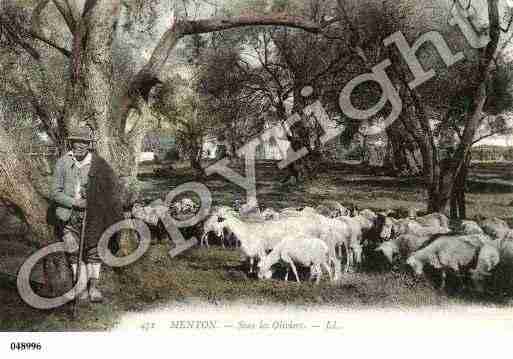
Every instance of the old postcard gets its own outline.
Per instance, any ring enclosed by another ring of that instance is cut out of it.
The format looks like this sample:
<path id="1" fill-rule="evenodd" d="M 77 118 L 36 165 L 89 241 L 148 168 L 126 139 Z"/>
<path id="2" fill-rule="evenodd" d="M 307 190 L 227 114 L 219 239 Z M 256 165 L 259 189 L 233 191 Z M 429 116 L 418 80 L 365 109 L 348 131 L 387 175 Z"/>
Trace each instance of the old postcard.
<path id="1" fill-rule="evenodd" d="M 65 356 L 87 343 L 91 353 L 164 353 L 168 344 L 210 355 L 210 346 L 197 344 L 197 338 L 216 346 L 234 339 L 239 345 L 221 350 L 258 356 L 263 349 L 276 347 L 280 355 L 317 355 L 321 343 L 336 342 L 341 355 L 393 355 L 398 347 L 425 355 L 444 346 L 446 355 L 494 355 L 483 343 L 506 343 L 513 330 L 513 2 L 508 0 L 83 0 L 0 0 L 0 353 Z M 255 336 L 274 344 L 254 348 Z M 437 338 L 438 344 L 419 350 L 428 338 Z"/>

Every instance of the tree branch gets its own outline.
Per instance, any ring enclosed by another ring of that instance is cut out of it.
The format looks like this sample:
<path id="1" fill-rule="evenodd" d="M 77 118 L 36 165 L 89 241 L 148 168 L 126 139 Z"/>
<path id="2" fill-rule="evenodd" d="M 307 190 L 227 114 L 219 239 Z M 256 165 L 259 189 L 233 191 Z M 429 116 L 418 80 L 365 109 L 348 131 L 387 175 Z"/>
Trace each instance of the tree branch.
<path id="1" fill-rule="evenodd" d="M 215 17 L 206 19 L 183 21 L 180 24 L 183 35 L 187 35 L 207 33 L 247 26 L 282 26 L 300 29 L 315 34 L 320 34 L 326 27 L 339 20 L 338 18 L 327 22 L 319 23 L 307 20 L 303 18 L 289 15 L 285 13 L 277 13 L 279 14 L 244 16 L 230 18 L 228 17 Z"/>
<path id="2" fill-rule="evenodd" d="M 71 8 L 67 0 L 52 0 L 53 4 L 54 3 L 64 19 L 68 27 L 68 28 L 72 34 L 76 31 L 76 29 L 78 18 L 79 17 L 75 18 Z"/>
<path id="3" fill-rule="evenodd" d="M 11 44 L 20 46 L 22 48 L 31 56 L 38 61 L 40 59 L 40 55 L 36 49 L 32 45 L 28 43 L 22 38 L 23 34 L 23 30 L 21 26 L 11 19 L 4 17 L 0 13 L 0 34 L 4 34 Z"/>
<path id="4" fill-rule="evenodd" d="M 127 92 L 123 98 L 120 109 L 121 123 L 124 123 L 122 118 L 126 118 L 130 110 L 134 105 L 134 99 L 140 94 L 146 101 L 151 90 L 156 84 L 160 83 L 159 76 L 161 70 L 180 39 L 185 36 L 189 35 L 207 33 L 248 26 L 283 26 L 301 29 L 310 33 L 319 34 L 328 26 L 339 20 L 338 18 L 325 22 L 318 23 L 306 20 L 300 17 L 290 16 L 284 13 L 265 15 L 243 16 L 230 18 L 224 17 L 216 17 L 198 20 L 183 20 L 177 21 L 173 12 L 170 27 L 164 34 L 155 48 L 148 63 L 142 68 L 131 83 Z"/>
<path id="5" fill-rule="evenodd" d="M 58 45 L 52 41 L 44 37 L 37 33 L 30 31 L 30 36 L 37 40 L 38 40 L 46 44 L 60 52 L 64 56 L 69 58 L 71 55 L 71 51 L 62 47 Z"/>
<path id="6" fill-rule="evenodd" d="M 32 14 L 31 21 L 31 31 L 29 32 L 30 36 L 37 40 L 41 41 L 50 46 L 61 52 L 65 57 L 70 57 L 72 52 L 58 45 L 54 42 L 50 40 L 43 36 L 43 33 L 41 29 L 40 23 L 40 19 L 41 13 L 46 7 L 51 0 L 41 0 L 35 8 Z"/>
<path id="7" fill-rule="evenodd" d="M 492 137 L 496 135 L 503 135 L 510 134 L 512 133 L 510 129 L 509 131 L 503 130 L 496 130 L 498 131 L 493 131 L 487 134 L 480 137 L 472 142 L 472 146 L 485 139 L 488 138 Z"/>

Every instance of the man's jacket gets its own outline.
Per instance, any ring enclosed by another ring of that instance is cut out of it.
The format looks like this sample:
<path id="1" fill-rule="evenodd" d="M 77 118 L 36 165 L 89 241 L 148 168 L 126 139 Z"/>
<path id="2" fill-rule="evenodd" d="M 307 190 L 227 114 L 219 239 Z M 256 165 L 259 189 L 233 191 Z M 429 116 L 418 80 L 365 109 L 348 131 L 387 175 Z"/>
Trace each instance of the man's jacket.
<path id="1" fill-rule="evenodd" d="M 70 219 L 74 201 L 80 189 L 81 182 L 87 184 L 88 179 L 83 177 L 80 181 L 81 175 L 81 170 L 77 165 L 76 161 L 73 156 L 72 152 L 68 152 L 57 161 L 54 177 L 53 190 L 53 199 L 56 203 L 57 206 L 56 211 L 57 218 L 65 222 Z M 86 166 L 92 165 L 90 163 L 85 165 Z"/>
<path id="2" fill-rule="evenodd" d="M 90 248 L 97 245 L 98 241 L 105 230 L 114 224 L 124 219 L 123 214 L 123 204 L 124 198 L 122 198 L 124 191 L 118 177 L 113 169 L 103 158 L 96 154 L 92 154 L 91 165 L 88 178 L 85 198 L 87 198 L 87 217 L 85 227 L 85 240 L 86 248 Z M 71 215 L 74 197 L 77 190 L 77 177 L 73 175 L 74 167 L 72 166 L 73 158 L 64 156 L 58 162 L 56 166 L 53 193 L 53 198 L 57 205 L 56 214 L 59 219 L 63 221 L 68 221 Z"/>

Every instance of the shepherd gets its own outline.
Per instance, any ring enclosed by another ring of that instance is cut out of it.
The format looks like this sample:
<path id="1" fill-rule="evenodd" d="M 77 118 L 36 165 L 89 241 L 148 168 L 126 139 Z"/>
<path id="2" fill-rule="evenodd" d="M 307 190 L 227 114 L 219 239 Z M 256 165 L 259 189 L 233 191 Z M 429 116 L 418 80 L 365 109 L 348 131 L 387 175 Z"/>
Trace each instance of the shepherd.
<path id="1" fill-rule="evenodd" d="M 113 224 L 123 220 L 122 190 L 121 182 L 110 165 L 104 159 L 94 152 L 94 135 L 91 127 L 87 125 L 82 125 L 71 130 L 67 139 L 70 150 L 61 157 L 57 162 L 54 174 L 53 199 L 56 204 L 57 234 L 69 252 L 68 259 L 71 264 L 74 284 L 77 280 L 78 272 L 86 273 L 88 282 L 87 288 L 81 293 L 73 293 L 74 297 L 78 295 L 80 300 L 89 298 L 90 302 L 94 303 L 103 302 L 103 296 L 99 286 L 101 267 L 101 260 L 99 256 L 97 246 L 102 233 Z M 79 246 L 81 235 L 83 242 L 83 254 L 79 261 Z M 79 271 L 77 263 L 82 264 Z"/>

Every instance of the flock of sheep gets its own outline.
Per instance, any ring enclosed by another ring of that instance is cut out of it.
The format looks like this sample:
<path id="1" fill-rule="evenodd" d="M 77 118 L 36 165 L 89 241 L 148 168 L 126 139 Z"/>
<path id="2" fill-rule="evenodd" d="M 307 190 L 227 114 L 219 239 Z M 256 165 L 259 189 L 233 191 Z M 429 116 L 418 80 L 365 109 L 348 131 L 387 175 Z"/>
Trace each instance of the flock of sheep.
<path id="1" fill-rule="evenodd" d="M 426 265 L 441 274 L 441 289 L 445 287 L 447 274 L 452 273 L 461 278 L 469 275 L 475 290 L 484 291 L 483 283 L 500 263 L 513 264 L 513 232 L 505 221 L 495 218 L 484 220 L 479 224 L 473 221 L 462 221 L 453 226 L 445 215 L 436 213 L 418 217 L 412 212 L 408 218 L 396 219 L 389 213 L 376 213 L 371 210 L 351 211 L 335 201 L 324 201 L 318 207 L 288 208 L 278 211 L 269 208 L 261 212 L 258 208 L 236 205 L 236 209 L 226 206 L 214 208 L 208 218 L 203 222 L 200 245 L 209 247 L 209 236 L 213 234 L 220 239 L 222 246 L 238 247 L 249 261 L 249 273 L 256 273 L 259 279 L 270 279 L 273 275 L 274 265 L 279 262 L 287 263 L 286 281 L 291 269 L 296 280 L 300 282 L 296 264 L 310 268 L 310 278 L 319 283 L 324 271 L 333 282 L 342 277 L 342 264 L 345 263 L 344 272 L 353 272 L 367 262 L 381 258 L 391 265 L 406 264 L 417 276 L 423 276 Z M 192 200 L 186 198 L 168 206 L 164 204 L 147 207 L 135 207 L 132 213 L 134 217 L 142 219 L 156 227 L 159 222 L 159 211 L 169 211 L 172 215 L 194 213 L 198 208 Z"/>
<path id="2" fill-rule="evenodd" d="M 371 252 L 384 258 L 390 264 L 404 263 L 409 266 L 416 275 L 422 276 L 426 265 L 440 272 L 442 280 L 440 287 L 444 289 L 448 272 L 460 276 L 469 275 L 476 290 L 483 291 L 483 283 L 501 261 L 513 262 L 513 233 L 506 222 L 496 218 L 485 220 L 479 224 L 473 221 L 462 221 L 451 228 L 448 218 L 443 214 L 435 213 L 420 217 L 412 215 L 408 218 L 395 219 L 388 213 L 375 213 L 368 209 L 352 213 L 337 202 L 327 200 L 317 207 L 287 208 L 278 212 L 272 209 L 263 211 L 241 208 L 237 211 L 229 207 L 216 207 L 203 225 L 203 234 L 200 244 L 208 247 L 209 232 L 221 238 L 222 245 L 238 243 L 241 250 L 250 262 L 250 273 L 256 271 L 259 279 L 270 279 L 273 274 L 273 265 L 281 261 L 285 262 L 289 269 L 284 277 L 287 281 L 291 269 L 298 283 L 297 263 L 310 268 L 311 278 L 319 282 L 323 271 L 335 282 L 342 276 L 342 264 L 345 260 L 345 272 L 355 271 L 364 261 L 378 258 L 364 254 Z"/>

